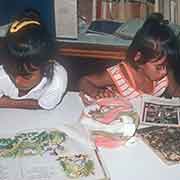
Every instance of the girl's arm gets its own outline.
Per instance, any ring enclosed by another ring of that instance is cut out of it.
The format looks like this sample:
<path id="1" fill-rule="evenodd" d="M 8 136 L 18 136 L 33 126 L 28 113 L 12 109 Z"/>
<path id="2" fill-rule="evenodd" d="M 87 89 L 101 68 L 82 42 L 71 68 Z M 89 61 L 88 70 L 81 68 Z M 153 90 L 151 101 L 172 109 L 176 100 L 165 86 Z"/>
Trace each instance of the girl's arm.
<path id="1" fill-rule="evenodd" d="M 15 108 L 30 109 L 42 109 L 39 105 L 37 100 L 31 99 L 21 99 L 23 100 L 12 99 L 6 96 L 4 96 L 0 98 L 0 108 Z"/>
<path id="2" fill-rule="evenodd" d="M 170 96 L 175 97 L 180 97 L 180 85 L 175 79 L 174 74 L 171 69 L 170 71 L 169 69 L 168 74 L 168 86 L 167 91 Z"/>
<path id="3" fill-rule="evenodd" d="M 96 98 L 94 97 L 98 96 L 102 89 L 106 88 L 108 86 L 112 86 L 113 84 L 113 82 L 111 78 L 108 73 L 108 72 L 105 71 L 99 74 L 93 74 L 82 77 L 79 82 L 79 90 L 84 93 L 90 96 L 91 97 Z"/>

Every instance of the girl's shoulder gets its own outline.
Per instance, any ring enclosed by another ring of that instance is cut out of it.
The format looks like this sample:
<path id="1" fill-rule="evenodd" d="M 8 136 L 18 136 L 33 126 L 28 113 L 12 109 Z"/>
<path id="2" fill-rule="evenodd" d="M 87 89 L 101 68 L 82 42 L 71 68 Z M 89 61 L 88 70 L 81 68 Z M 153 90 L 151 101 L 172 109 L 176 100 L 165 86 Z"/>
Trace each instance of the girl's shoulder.
<path id="1" fill-rule="evenodd" d="M 123 61 L 121 61 L 116 64 L 112 66 L 107 68 L 108 71 L 115 70 L 121 70 L 122 67 L 123 69 L 125 62 Z"/>
<path id="2" fill-rule="evenodd" d="M 5 70 L 3 66 L 4 65 L 0 65 L 0 76 L 1 78 L 8 77 L 8 75 Z"/>
<path id="3" fill-rule="evenodd" d="M 119 72 L 120 68 L 120 63 L 117 64 L 107 68 L 106 70 L 110 73 L 114 74 L 118 72 Z"/>
<path id="4" fill-rule="evenodd" d="M 160 80 L 156 82 L 156 86 L 163 86 L 161 85 L 165 86 L 168 86 L 169 81 L 168 76 L 166 76 L 164 77 Z"/>
<path id="5" fill-rule="evenodd" d="M 67 72 L 65 68 L 59 63 L 56 61 L 54 61 L 53 64 L 54 68 L 53 66 L 53 75 L 51 81 L 47 84 L 49 84 L 48 87 L 57 87 L 55 88 L 62 86 L 62 84 L 66 84 L 67 80 Z"/>
<path id="6" fill-rule="evenodd" d="M 168 86 L 169 81 L 167 76 L 166 76 L 160 80 L 156 82 L 155 83 L 153 94 L 155 96 L 160 96 L 164 93 Z"/>
<path id="7" fill-rule="evenodd" d="M 4 70 L 3 65 L 0 65 L 0 72 L 3 72 Z"/>
<path id="8" fill-rule="evenodd" d="M 56 61 L 55 60 L 54 67 L 54 76 L 60 76 L 58 75 L 62 76 L 63 75 L 67 75 L 67 71 L 66 70 L 61 64 Z"/>

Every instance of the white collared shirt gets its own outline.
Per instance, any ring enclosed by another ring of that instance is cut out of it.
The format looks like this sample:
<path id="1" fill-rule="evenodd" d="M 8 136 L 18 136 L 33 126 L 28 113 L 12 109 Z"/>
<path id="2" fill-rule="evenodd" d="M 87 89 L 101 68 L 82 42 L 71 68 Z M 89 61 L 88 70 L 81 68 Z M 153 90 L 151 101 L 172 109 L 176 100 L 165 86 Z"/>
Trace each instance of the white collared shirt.
<path id="1" fill-rule="evenodd" d="M 54 72 L 52 80 L 49 82 L 46 77 L 43 77 L 40 83 L 32 89 L 25 95 L 20 97 L 18 96 L 19 92 L 18 88 L 15 85 L 9 77 L 7 73 L 5 71 L 2 65 L 0 65 L 0 98 L 4 95 L 9 97 L 13 99 L 34 99 L 38 100 L 39 105 L 44 109 L 51 109 L 55 107 L 61 100 L 63 96 L 67 86 L 67 73 L 63 66 L 55 62 L 54 67 Z"/>

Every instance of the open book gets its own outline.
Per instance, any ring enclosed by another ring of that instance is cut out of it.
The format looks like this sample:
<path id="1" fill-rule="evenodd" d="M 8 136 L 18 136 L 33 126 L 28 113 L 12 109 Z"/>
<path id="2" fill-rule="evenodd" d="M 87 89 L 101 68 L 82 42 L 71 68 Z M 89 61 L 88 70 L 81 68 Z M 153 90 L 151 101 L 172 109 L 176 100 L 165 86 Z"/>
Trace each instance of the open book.
<path id="1" fill-rule="evenodd" d="M 180 99 L 178 98 L 168 99 L 161 97 L 155 97 L 147 95 L 144 95 L 138 105 L 138 103 L 135 105 L 139 106 L 140 122 L 141 125 L 147 125 L 151 127 L 149 127 L 138 129 L 138 133 L 142 139 L 158 156 L 162 161 L 169 165 L 180 163 L 180 142 L 179 144 L 180 138 Z"/>
<path id="2" fill-rule="evenodd" d="M 171 126 L 175 127 L 180 126 L 180 100 L 179 98 L 169 99 L 164 98 L 156 97 L 146 95 L 142 97 L 140 117 L 140 120 L 141 124 L 151 125 L 162 126 Z"/>
<path id="3" fill-rule="evenodd" d="M 179 144 L 180 138 L 180 128 L 178 127 L 168 127 L 152 126 L 154 127 L 149 127 L 141 129 L 138 130 L 138 134 L 140 135 L 142 139 L 157 155 L 165 164 L 169 165 L 173 165 L 179 163 L 180 163 L 180 142 Z"/>
<path id="4" fill-rule="evenodd" d="M 110 179 L 96 149 L 91 148 L 70 137 L 66 133 L 61 130 L 57 129 L 44 129 L 40 130 L 32 130 L 9 135 L 1 135 L 0 140 L 0 179 L 7 180 L 68 180 L 72 179 L 85 180 L 108 180 Z"/>

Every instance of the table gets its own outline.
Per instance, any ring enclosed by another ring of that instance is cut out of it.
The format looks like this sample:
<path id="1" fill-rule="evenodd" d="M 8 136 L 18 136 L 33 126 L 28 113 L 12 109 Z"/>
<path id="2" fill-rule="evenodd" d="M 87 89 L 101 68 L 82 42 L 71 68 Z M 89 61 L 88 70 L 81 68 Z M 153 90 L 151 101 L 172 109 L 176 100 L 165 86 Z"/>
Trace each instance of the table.
<path id="1" fill-rule="evenodd" d="M 137 141 L 137 142 L 129 146 L 122 147 L 115 149 L 99 149 L 100 154 L 104 160 L 111 177 L 111 180 L 176 180 L 180 179 L 180 165 L 171 166 L 167 166 L 163 164 L 153 152 L 141 141 Z M 55 109 L 51 111 L 39 110 L 7 109 L 0 109 L 0 133 L 5 133 L 23 130 L 27 129 L 40 128 L 44 128 L 57 127 L 63 123 L 71 124 L 77 123 L 81 112 L 83 108 L 83 105 L 79 97 L 77 92 L 68 92 L 65 96 L 60 105 Z"/>

